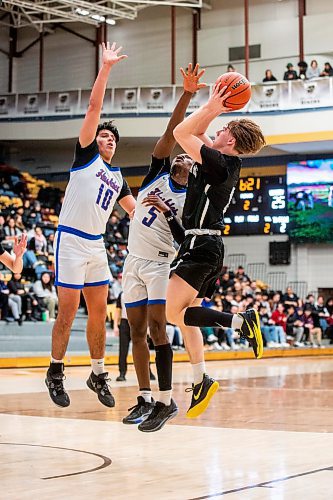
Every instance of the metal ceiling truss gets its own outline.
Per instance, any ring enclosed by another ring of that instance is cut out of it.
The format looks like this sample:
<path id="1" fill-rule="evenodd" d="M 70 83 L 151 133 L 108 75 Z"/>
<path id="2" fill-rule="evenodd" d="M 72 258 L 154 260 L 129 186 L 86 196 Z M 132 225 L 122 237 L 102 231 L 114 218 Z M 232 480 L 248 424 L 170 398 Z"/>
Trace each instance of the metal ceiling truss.
<path id="1" fill-rule="evenodd" d="M 78 22 L 92 25 L 96 27 L 106 22 L 110 24 L 114 21 L 123 19 L 132 20 L 136 19 L 139 11 L 150 6 L 173 6 L 193 8 L 203 8 L 203 0 L 97 0 L 93 1 L 81 0 L 3 0 L 0 4 L 0 24 L 17 28 L 29 26 L 33 26 L 39 31 L 48 30 L 47 25 L 51 25 L 55 23 L 61 23 Z"/>

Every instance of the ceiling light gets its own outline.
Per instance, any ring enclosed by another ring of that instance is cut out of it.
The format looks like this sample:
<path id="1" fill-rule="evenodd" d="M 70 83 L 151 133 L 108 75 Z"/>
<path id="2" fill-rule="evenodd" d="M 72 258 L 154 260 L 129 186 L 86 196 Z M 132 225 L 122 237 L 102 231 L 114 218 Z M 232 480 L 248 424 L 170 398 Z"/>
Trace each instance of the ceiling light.
<path id="1" fill-rule="evenodd" d="M 110 25 L 115 25 L 116 23 L 117 22 L 113 19 L 108 18 L 107 20 L 106 18 L 106 23 Z"/>
<path id="2" fill-rule="evenodd" d="M 105 17 L 97 14 L 93 14 L 92 16 L 91 14 L 91 18 L 93 18 L 93 19 L 98 21 L 103 22 L 105 21 Z"/>
<path id="3" fill-rule="evenodd" d="M 78 8 L 76 8 L 75 12 L 80 15 L 85 16 L 87 16 L 91 13 L 89 11 L 84 9 Z"/>

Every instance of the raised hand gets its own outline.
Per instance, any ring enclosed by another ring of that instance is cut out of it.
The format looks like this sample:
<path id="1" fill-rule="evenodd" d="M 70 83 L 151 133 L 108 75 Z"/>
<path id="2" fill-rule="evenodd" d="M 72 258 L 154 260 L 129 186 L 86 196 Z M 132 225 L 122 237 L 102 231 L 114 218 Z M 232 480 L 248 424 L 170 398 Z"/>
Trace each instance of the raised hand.
<path id="1" fill-rule="evenodd" d="M 21 257 L 25 252 L 27 245 L 27 235 L 23 233 L 19 240 L 17 237 L 15 238 L 14 247 L 13 249 L 16 256 L 17 257 Z"/>
<path id="2" fill-rule="evenodd" d="M 149 194 L 142 200 L 142 204 L 145 206 L 153 206 L 159 211 L 163 213 L 169 211 L 171 207 L 168 207 L 164 201 L 163 202 L 159 196 L 151 194 Z"/>
<path id="3" fill-rule="evenodd" d="M 102 60 L 103 64 L 111 67 L 112 66 L 122 60 L 128 57 L 127 55 L 119 55 L 119 53 L 122 49 L 122 47 L 121 46 L 117 48 L 116 47 L 116 42 L 112 42 L 111 48 L 109 42 L 106 43 L 102 43 Z"/>
<path id="4" fill-rule="evenodd" d="M 184 68 L 180 68 L 181 73 L 183 77 L 183 84 L 184 90 L 193 94 L 202 88 L 206 87 L 208 85 L 204 83 L 199 83 L 200 79 L 206 71 L 203 69 L 199 71 L 199 64 L 197 64 L 193 70 L 191 62 L 188 66 L 185 72 Z"/>
<path id="5" fill-rule="evenodd" d="M 212 93 L 208 101 L 207 106 L 212 109 L 212 111 L 220 113 L 227 113 L 233 110 L 229 108 L 224 104 L 226 100 L 231 94 L 231 92 L 226 92 L 227 86 L 220 87 L 220 81 L 217 81 L 214 86 Z"/>

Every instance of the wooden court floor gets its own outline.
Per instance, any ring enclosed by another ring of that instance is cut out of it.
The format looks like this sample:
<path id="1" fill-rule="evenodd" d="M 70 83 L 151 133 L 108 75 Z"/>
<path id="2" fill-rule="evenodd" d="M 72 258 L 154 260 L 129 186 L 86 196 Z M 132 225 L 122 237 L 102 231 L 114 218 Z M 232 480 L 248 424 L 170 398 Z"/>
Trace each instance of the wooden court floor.
<path id="1" fill-rule="evenodd" d="M 38 498 L 42 500 L 54 495 L 58 499 L 137 499 L 196 500 L 209 498 L 293 500 L 333 499 L 333 357 L 213 361 L 207 363 L 208 372 L 218 380 L 221 387 L 205 413 L 197 420 L 187 420 L 185 415 L 191 394 L 184 392 L 192 380 L 189 363 L 174 364 L 174 398 L 180 407 L 179 415 L 159 432 L 148 434 L 141 433 L 135 426 L 123 426 L 121 419 L 135 402 L 137 392 L 135 374 L 131 366 L 125 383 L 111 382 L 117 406 L 113 409 L 104 408 L 84 384 L 90 367 L 71 367 L 66 370 L 66 386 L 71 396 L 71 406 L 66 409 L 56 408 L 49 399 L 44 383 L 45 369 L 4 369 L 0 371 L 0 498 L 16 500 Z M 118 373 L 113 365 L 109 370 L 114 381 Z"/>

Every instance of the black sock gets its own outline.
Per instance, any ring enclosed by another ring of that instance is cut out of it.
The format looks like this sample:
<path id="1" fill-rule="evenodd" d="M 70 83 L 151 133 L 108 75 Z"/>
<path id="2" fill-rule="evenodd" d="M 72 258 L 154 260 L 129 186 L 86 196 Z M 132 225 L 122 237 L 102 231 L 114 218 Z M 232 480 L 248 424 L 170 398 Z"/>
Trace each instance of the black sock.
<path id="1" fill-rule="evenodd" d="M 189 326 L 208 327 L 216 327 L 221 326 L 225 327 L 230 328 L 232 323 L 233 314 L 220 312 L 216 310 L 210 308 L 202 307 L 190 307 L 185 310 L 184 321 L 185 325 Z"/>
<path id="2" fill-rule="evenodd" d="M 166 391 L 172 389 L 172 368 L 173 352 L 170 344 L 165 344 L 161 345 L 155 346 L 156 356 L 155 360 L 157 372 L 159 388 L 160 391 Z"/>
<path id="3" fill-rule="evenodd" d="M 49 368 L 49 372 L 53 374 L 55 374 L 62 373 L 64 370 L 64 364 L 62 363 L 55 363 L 51 362 Z"/>

